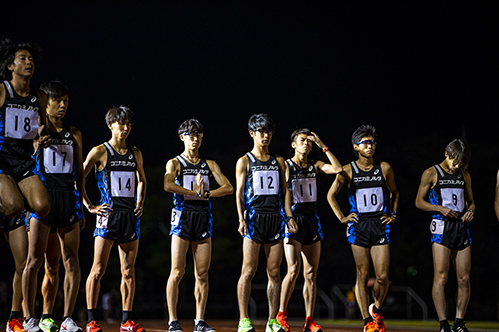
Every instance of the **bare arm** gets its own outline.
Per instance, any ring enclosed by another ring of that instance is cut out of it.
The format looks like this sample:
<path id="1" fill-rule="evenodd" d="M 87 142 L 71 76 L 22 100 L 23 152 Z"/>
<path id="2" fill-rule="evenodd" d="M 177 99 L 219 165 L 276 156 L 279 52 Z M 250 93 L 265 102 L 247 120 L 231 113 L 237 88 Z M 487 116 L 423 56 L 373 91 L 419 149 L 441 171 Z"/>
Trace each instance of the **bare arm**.
<path id="1" fill-rule="evenodd" d="M 329 190 L 327 195 L 327 199 L 333 211 L 338 219 L 341 223 L 358 222 L 358 217 L 356 213 L 351 213 L 347 216 L 344 215 L 340 208 L 336 198 L 337 195 L 340 191 L 344 184 L 350 182 L 351 166 L 347 165 L 343 167 L 344 171 L 336 175 L 336 178 Z"/>
<path id="2" fill-rule="evenodd" d="M 336 174 L 342 171 L 343 169 L 341 164 L 334 154 L 330 151 L 328 149 L 325 153 L 330 163 L 325 163 L 321 161 L 317 161 L 315 165 L 318 170 L 323 173 L 328 174 Z M 316 133 L 312 132 L 308 139 L 316 143 L 316 144 L 322 151 L 327 146 L 321 141 L 319 137 Z"/>
<path id="3" fill-rule="evenodd" d="M 232 194 L 233 192 L 233 187 L 229 181 L 226 177 L 222 172 L 218 164 L 212 160 L 207 160 L 208 166 L 209 166 L 215 180 L 220 187 L 216 189 L 210 191 L 210 197 L 219 197 Z"/>
<path id="4" fill-rule="evenodd" d="M 461 218 L 463 222 L 469 222 L 473 219 L 475 212 L 475 205 L 472 190 L 471 179 L 470 174 L 466 170 L 462 170 L 462 173 L 466 184 L 465 189 L 464 195 L 468 206 L 467 210 Z"/>
<path id="5" fill-rule="evenodd" d="M 434 167 L 430 167 L 423 173 L 420 184 L 417 194 L 415 203 L 416 207 L 424 211 L 431 212 L 435 211 L 443 214 L 444 216 L 452 218 L 458 218 L 459 216 L 457 212 L 445 207 L 438 205 L 432 204 L 425 200 L 425 198 L 429 191 L 435 184 L 437 180 L 437 175 L 436 171 Z"/>
<path id="6" fill-rule="evenodd" d="M 499 221 L 499 172 L 498 170 L 497 177 L 496 185 L 495 198 L 495 203 L 494 207 L 496 215 Z"/>
<path id="7" fill-rule="evenodd" d="M 176 177 L 180 174 L 180 165 L 177 159 L 173 158 L 168 161 L 166 165 L 166 172 L 164 178 L 164 189 L 165 191 L 187 196 L 198 196 L 198 193 L 202 194 L 203 192 L 202 188 L 203 184 L 202 178 L 199 173 L 194 186 L 194 190 L 190 190 L 182 187 L 176 184 L 175 181 Z"/>
<path id="8" fill-rule="evenodd" d="M 82 140 L 82 136 L 80 131 L 75 127 L 71 126 L 72 133 L 75 140 L 74 153 L 74 162 L 76 166 L 76 179 L 75 183 L 76 189 L 79 193 L 81 198 L 84 194 L 85 190 L 85 176 L 83 170 Z M 80 223 L 80 229 L 83 229 L 85 225 L 85 218 L 83 215 L 83 219 Z"/>
<path id="9" fill-rule="evenodd" d="M 383 162 L 381 164 L 382 171 L 385 178 L 386 184 L 390 192 L 390 196 L 391 201 L 392 211 L 396 212 L 398 210 L 399 200 L 399 193 L 397 189 L 394 177 L 394 173 L 389 163 Z M 389 224 L 395 221 L 397 215 L 393 214 L 389 215 L 384 214 L 381 219 L 383 223 Z"/>
<path id="10" fill-rule="evenodd" d="M 288 230 L 291 234 L 295 234 L 298 230 L 298 227 L 294 219 L 288 219 L 288 218 L 293 216 L 291 205 L 291 196 L 288 188 L 286 182 L 285 171 L 287 167 L 285 162 L 282 157 L 276 157 L 279 164 L 279 168 L 280 184 L 282 192 L 284 196 L 284 209 L 287 217 L 287 224 Z"/>
<path id="11" fill-rule="evenodd" d="M 248 171 L 248 161 L 247 156 L 243 156 L 237 161 L 236 168 L 236 204 L 238 216 L 239 224 L 238 231 L 242 236 L 246 235 L 247 227 L 246 223 L 244 219 L 245 203 L 245 198 L 244 194 L 246 178 Z"/>
<path id="12" fill-rule="evenodd" d="M 86 177 L 93 168 L 97 167 L 98 170 L 102 170 L 105 166 L 107 162 L 107 157 L 106 148 L 102 145 L 92 148 L 83 164 L 83 176 Z M 85 189 L 83 195 L 83 202 L 88 211 L 94 214 L 103 215 L 107 215 L 108 210 L 112 210 L 109 204 L 105 203 L 101 205 L 94 206 L 90 200 Z"/>
<path id="13" fill-rule="evenodd" d="M 39 128 L 38 131 L 39 138 L 38 141 L 38 145 L 43 148 L 47 148 L 51 145 L 51 141 L 48 135 L 48 130 L 46 124 L 46 115 L 47 95 L 42 91 L 37 88 L 37 92 L 39 99 L 40 105 L 40 109 L 38 121 Z"/>
<path id="14" fill-rule="evenodd" d="M 146 177 L 143 165 L 143 159 L 141 151 L 138 148 L 134 147 L 134 152 L 137 162 L 137 167 L 136 172 L 138 181 L 137 188 L 137 200 L 136 205 L 134 211 L 136 217 L 140 217 L 143 212 L 143 208 L 145 200 L 147 184 Z"/>

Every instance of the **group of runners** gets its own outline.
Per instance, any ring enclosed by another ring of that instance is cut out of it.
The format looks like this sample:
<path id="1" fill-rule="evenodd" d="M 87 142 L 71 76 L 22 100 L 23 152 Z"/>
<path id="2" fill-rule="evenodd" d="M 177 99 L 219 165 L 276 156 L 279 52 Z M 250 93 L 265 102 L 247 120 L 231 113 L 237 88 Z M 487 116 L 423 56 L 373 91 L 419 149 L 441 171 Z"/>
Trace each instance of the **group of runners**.
<path id="1" fill-rule="evenodd" d="M 95 147 L 83 159 L 81 131 L 62 121 L 68 109 L 69 89 L 60 81 L 49 81 L 36 88 L 30 82 L 39 61 L 41 50 L 36 44 L 3 40 L 0 45 L 0 75 L 5 79 L 0 86 L 0 226 L 8 241 L 15 261 L 12 308 L 6 331 L 82 332 L 72 317 L 80 282 L 78 254 L 80 230 L 86 224 L 81 205 L 96 217 L 93 265 L 86 281 L 87 332 L 101 332 L 96 311 L 100 288 L 113 244 L 118 244 L 121 269 L 122 320 L 120 331 L 145 332 L 132 318 L 135 283 L 135 265 L 140 235 L 140 226 L 147 186 L 141 150 L 125 143 L 134 123 L 134 113 L 126 106 L 112 107 L 104 117 L 111 134 L 109 141 Z M 292 157 L 287 160 L 270 152 L 269 148 L 275 129 L 274 121 L 266 114 L 253 114 L 248 121 L 248 132 L 253 141 L 253 149 L 237 160 L 235 194 L 239 225 L 238 230 L 243 238 L 243 262 L 237 289 L 239 313 L 238 332 L 254 332 L 248 310 L 252 280 L 257 270 L 260 249 L 264 248 L 268 279 L 267 293 L 269 312 L 266 332 L 290 331 L 287 319 L 287 307 L 302 267 L 304 279 L 303 293 L 306 315 L 303 332 L 318 332 L 323 330 L 313 319 L 316 296 L 316 282 L 323 236 L 317 210 L 317 177 L 320 173 L 337 175 L 326 197 L 336 217 L 347 226 L 347 239 L 351 246 L 357 270 L 355 293 L 366 332 L 385 332 L 381 310 L 389 287 L 390 226 L 396 219 L 399 197 L 393 170 L 387 162 L 376 160 L 377 134 L 374 126 L 362 125 L 352 134 L 352 144 L 357 159 L 343 166 L 318 135 L 306 128 L 297 129 L 291 135 Z M 170 332 L 182 332 L 177 311 L 180 282 L 185 272 L 187 251 L 191 248 L 194 261 L 196 312 L 194 331 L 215 332 L 204 320 L 209 287 L 208 276 L 211 261 L 212 227 L 211 199 L 232 194 L 234 189 L 215 161 L 202 158 L 199 151 L 204 137 L 204 127 L 197 119 L 188 119 L 178 127 L 178 135 L 184 146 L 183 152 L 167 162 L 163 190 L 173 193 L 174 206 L 171 217 L 171 269 L 166 288 Z M 433 298 L 442 332 L 468 332 L 463 321 L 470 295 L 471 239 L 469 225 L 475 212 L 470 175 L 466 170 L 470 157 L 470 148 L 457 138 L 446 146 L 444 160 L 423 172 L 416 200 L 418 208 L 432 213 L 431 236 L 434 266 Z M 451 261 L 454 265 L 458 281 L 456 316 L 452 329 L 447 320 L 444 289 Z M 60 327 L 55 324 L 52 313 L 58 288 L 58 269 L 61 255 L 65 269 L 64 288 L 64 315 Z M 94 168 L 101 197 L 99 204 L 93 205 L 85 190 L 85 178 Z M 45 275 L 42 285 L 43 313 L 40 320 L 35 315 L 38 271 L 45 263 Z M 346 183 L 351 208 L 345 216 L 335 197 Z M 324 152 L 327 162 L 308 159 L 314 143 Z M 375 271 L 374 300 L 371 304 L 368 284 L 371 263 Z M 281 283 L 280 269 L 283 253 L 287 263 L 287 273 Z M 499 198 L 496 202 L 496 211 L 499 218 Z"/>

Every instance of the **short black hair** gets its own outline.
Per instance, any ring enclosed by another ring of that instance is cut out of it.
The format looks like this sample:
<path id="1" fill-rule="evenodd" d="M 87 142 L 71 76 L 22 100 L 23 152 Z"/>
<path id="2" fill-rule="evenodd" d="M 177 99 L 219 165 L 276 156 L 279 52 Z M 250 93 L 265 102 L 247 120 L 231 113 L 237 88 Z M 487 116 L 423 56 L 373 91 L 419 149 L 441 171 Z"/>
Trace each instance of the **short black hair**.
<path id="1" fill-rule="evenodd" d="M 250 117 L 248 121 L 248 131 L 255 131 L 259 130 L 259 129 L 268 131 L 274 133 L 275 131 L 275 124 L 268 114 L 264 114 L 263 113 L 259 114 L 255 114 Z"/>
<path id="2" fill-rule="evenodd" d="M 106 123 L 107 124 L 109 125 L 116 122 L 123 123 L 127 121 L 132 125 L 135 123 L 133 111 L 129 108 L 122 105 L 121 106 L 112 108 L 107 112 L 105 117 Z"/>
<path id="3" fill-rule="evenodd" d="M 40 90 L 41 90 L 46 93 L 48 98 L 51 98 L 56 99 L 62 97 L 63 97 L 69 94 L 69 90 L 68 87 L 61 82 L 56 80 L 52 80 L 54 81 L 49 81 L 44 83 L 40 86 Z"/>
<path id="4" fill-rule="evenodd" d="M 454 160 L 454 164 L 457 165 L 462 164 L 461 168 L 467 169 L 471 156 L 471 150 L 469 146 L 464 142 L 460 139 L 455 139 L 449 143 L 446 147 L 445 151 L 446 151 L 447 155 L 450 159 Z"/>
<path id="5" fill-rule="evenodd" d="M 368 136 L 372 136 L 376 142 L 377 140 L 377 136 L 376 129 L 374 126 L 370 125 L 360 125 L 355 131 L 352 135 L 352 145 L 357 145 L 360 140 L 364 137 Z"/>
<path id="6" fill-rule="evenodd" d="M 311 130 L 307 128 L 297 128 L 291 135 L 291 141 L 294 142 L 298 135 L 299 136 L 301 134 L 306 134 L 307 136 L 311 135 Z"/>
<path id="7" fill-rule="evenodd" d="M 41 56 L 43 52 L 42 48 L 37 44 L 31 42 L 27 42 L 15 43 L 9 39 L 5 39 L 0 42 L 0 75 L 3 79 L 12 80 L 12 72 L 8 68 L 9 65 L 14 63 L 16 53 L 20 50 L 26 50 L 30 53 L 34 60 L 35 70 L 37 69 L 40 64 L 41 60 Z"/>
<path id="8" fill-rule="evenodd" d="M 204 127 L 200 122 L 200 121 L 194 118 L 193 118 L 186 120 L 179 126 L 178 130 L 178 134 L 179 136 L 183 134 L 195 132 L 200 133 L 204 133 Z"/>

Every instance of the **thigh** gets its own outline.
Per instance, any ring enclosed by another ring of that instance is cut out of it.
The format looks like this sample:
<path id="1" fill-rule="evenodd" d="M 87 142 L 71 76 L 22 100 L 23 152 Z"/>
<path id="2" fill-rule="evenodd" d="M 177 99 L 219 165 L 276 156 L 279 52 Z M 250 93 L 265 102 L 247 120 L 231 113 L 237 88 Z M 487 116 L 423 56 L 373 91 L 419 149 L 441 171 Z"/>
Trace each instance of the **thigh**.
<path id="1" fill-rule="evenodd" d="M 0 174 L 0 213 L 5 214 L 6 211 L 10 211 L 13 206 L 17 204 L 23 204 L 23 197 L 16 183 L 10 175 Z"/>
<path id="2" fill-rule="evenodd" d="M 5 234 L 11 250 L 16 266 L 24 266 L 26 259 L 28 251 L 28 237 L 25 226 L 21 226 Z"/>
<path id="3" fill-rule="evenodd" d="M 456 273 L 457 278 L 459 279 L 470 275 L 471 265 L 471 248 L 469 245 L 468 247 L 462 250 L 457 251 L 453 252 L 452 257 L 453 262 Z"/>
<path id="4" fill-rule="evenodd" d="M 34 218 L 30 218 L 29 233 L 29 239 L 28 243 L 29 247 L 29 256 L 33 258 L 34 257 L 43 257 L 47 248 L 48 239 L 50 234 L 51 227 L 45 224 L 39 220 Z"/>
<path id="5" fill-rule="evenodd" d="M 196 274 L 200 275 L 208 271 L 211 263 L 211 253 L 212 243 L 211 238 L 204 241 L 198 242 L 193 242 L 191 243 L 193 254 Z"/>
<path id="6" fill-rule="evenodd" d="M 369 271 L 370 263 L 370 248 L 363 247 L 356 245 L 352 244 L 351 246 L 354 259 L 356 266 L 358 270 L 360 269 L 364 270 Z"/>
<path id="7" fill-rule="evenodd" d="M 267 260 L 267 268 L 268 270 L 279 269 L 282 261 L 283 249 L 283 245 L 282 241 L 281 241 L 271 244 L 265 244 L 264 247 Z"/>
<path id="8" fill-rule="evenodd" d="M 172 235 L 171 240 L 171 269 L 184 269 L 186 265 L 186 257 L 188 249 L 189 249 L 190 241 L 182 238 L 176 235 Z"/>
<path id="9" fill-rule="evenodd" d="M 93 267 L 97 268 L 106 267 L 108 263 L 110 252 L 114 242 L 108 239 L 105 239 L 97 235 L 94 239 L 94 254 Z"/>
<path id="10" fill-rule="evenodd" d="M 301 243 L 296 240 L 289 238 L 284 240 L 284 241 L 288 242 L 283 245 L 284 249 L 284 251 L 287 263 L 289 265 L 299 264 L 300 260 L 300 254 L 302 250 L 305 246 L 302 246 Z"/>
<path id="11" fill-rule="evenodd" d="M 127 269 L 131 268 L 135 266 L 136 259 L 138 251 L 139 244 L 139 240 L 136 240 L 136 241 L 124 243 L 119 244 L 119 253 L 120 261 L 122 269 Z"/>
<path id="12" fill-rule="evenodd" d="M 371 256 L 376 276 L 377 275 L 388 274 L 390 261 L 390 247 L 387 243 L 387 245 L 379 245 L 371 247 Z"/>
<path id="13" fill-rule="evenodd" d="M 40 179 L 37 174 L 21 180 L 18 185 L 30 208 L 34 208 L 35 206 L 39 207 L 46 206 L 50 204 L 49 195 L 45 185 Z"/>
<path id="14" fill-rule="evenodd" d="M 61 245 L 62 253 L 65 259 L 69 257 L 77 257 L 79 248 L 80 240 L 80 227 L 79 222 L 70 226 L 59 228 L 58 227 L 57 232 Z"/>
<path id="15" fill-rule="evenodd" d="M 245 237 L 244 239 L 243 237 L 243 269 L 246 268 L 250 268 L 255 271 L 256 271 L 258 265 L 259 257 L 259 253 L 261 245 L 261 244 L 249 239 Z"/>
<path id="16" fill-rule="evenodd" d="M 321 251 L 321 241 L 308 245 L 304 246 L 302 246 L 302 254 L 304 265 L 304 271 L 306 271 L 312 268 L 315 270 L 318 268 L 320 259 Z"/>
<path id="17" fill-rule="evenodd" d="M 433 264 L 435 273 L 442 273 L 447 274 L 449 269 L 450 262 L 449 259 L 451 254 L 451 250 L 448 248 L 442 245 L 437 243 L 433 243 L 432 246 Z"/>
<path id="18" fill-rule="evenodd" d="M 45 254 L 46 262 L 45 262 L 48 267 L 53 269 L 55 265 L 59 265 L 59 260 L 61 256 L 61 247 L 57 232 L 54 232 L 49 234 L 47 244 L 47 248 Z"/>

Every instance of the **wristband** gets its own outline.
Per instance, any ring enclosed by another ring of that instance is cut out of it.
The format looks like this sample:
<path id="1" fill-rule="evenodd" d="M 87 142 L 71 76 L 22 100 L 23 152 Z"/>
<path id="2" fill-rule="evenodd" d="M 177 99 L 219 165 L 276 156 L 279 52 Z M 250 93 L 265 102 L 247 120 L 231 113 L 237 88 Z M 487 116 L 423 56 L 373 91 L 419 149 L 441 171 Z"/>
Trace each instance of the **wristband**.
<path id="1" fill-rule="evenodd" d="M 329 150 L 329 149 L 330 148 L 326 146 L 322 149 L 324 154 L 325 153 Z"/>
<path id="2" fill-rule="evenodd" d="M 294 217 L 292 216 L 288 216 L 285 218 L 285 222 L 287 222 L 292 219 L 294 219 Z"/>
<path id="3" fill-rule="evenodd" d="M 468 209 L 468 212 L 474 213 L 476 212 L 472 209 Z"/>

